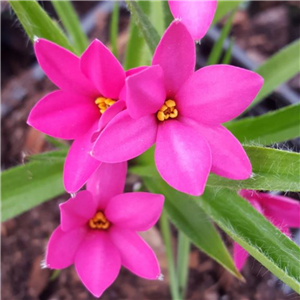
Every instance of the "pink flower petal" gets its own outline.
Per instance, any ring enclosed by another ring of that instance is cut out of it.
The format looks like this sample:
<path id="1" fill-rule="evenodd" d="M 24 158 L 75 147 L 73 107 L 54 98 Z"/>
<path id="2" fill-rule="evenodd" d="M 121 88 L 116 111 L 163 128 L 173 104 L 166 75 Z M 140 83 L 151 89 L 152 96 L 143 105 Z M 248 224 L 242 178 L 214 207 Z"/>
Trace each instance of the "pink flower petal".
<path id="1" fill-rule="evenodd" d="M 162 195 L 148 193 L 142 192 L 135 192 L 133 193 L 127 193 L 118 195 L 112 198 L 109 202 L 106 208 L 105 213 L 106 217 L 115 225 L 119 227 L 127 229 L 131 229 L 135 231 L 145 231 L 149 229 L 156 223 L 159 218 L 162 211 L 164 200 L 164 196 Z"/>
<path id="2" fill-rule="evenodd" d="M 162 68 L 158 65 L 155 65 L 144 70 L 134 75 L 129 76 L 126 80 L 126 92 L 127 90 L 126 100 L 128 111 L 131 117 L 136 119 L 149 114 L 154 114 L 160 109 L 164 102 L 166 98 L 166 94 L 164 82 L 164 77 Z"/>
<path id="3" fill-rule="evenodd" d="M 91 80 L 98 89 L 103 96 L 114 99 L 118 99 L 121 90 L 125 83 L 125 73 L 122 66 L 105 45 L 104 45 L 98 40 L 94 40 L 87 49 L 82 55 L 80 60 L 81 68 L 82 72 Z"/>
<path id="4" fill-rule="evenodd" d="M 126 103 L 123 101 L 117 101 L 117 102 L 107 109 L 101 117 L 99 123 L 99 131 L 103 130 L 105 127 L 115 116 L 126 108 Z"/>
<path id="5" fill-rule="evenodd" d="M 194 40 L 199 40 L 205 35 L 209 28 L 212 22 L 216 9 L 217 5 L 217 1 L 206 1 L 200 0 L 202 1 L 168 1 L 169 3 L 170 9 L 175 19 L 180 19 L 185 26 L 186 26 Z"/>
<path id="6" fill-rule="evenodd" d="M 242 180 L 246 179 L 250 177 L 252 172 L 252 168 L 251 163 L 245 151 L 240 143 L 227 129 L 220 125 L 210 126 L 203 125 L 197 124 L 199 134 L 201 134 L 207 141 L 211 150 L 212 156 L 212 165 L 211 172 L 212 172 L 220 176 L 236 180 Z"/>
<path id="7" fill-rule="evenodd" d="M 255 98 L 263 84 L 263 78 L 259 75 L 249 70 L 227 65 L 213 65 L 201 69 L 194 73 L 182 87 L 176 96 L 178 110 L 181 115 L 195 120 L 203 124 L 218 124 L 226 122 L 240 115 L 250 104 Z"/>
<path id="8" fill-rule="evenodd" d="M 122 194 L 124 190 L 127 171 L 127 162 L 120 163 L 112 164 L 102 163 L 101 165 L 97 170 L 90 178 L 87 183 L 87 190 L 91 192 L 93 196 L 97 203 L 97 208 L 101 210 L 105 209 L 110 199 L 119 194 Z"/>
<path id="9" fill-rule="evenodd" d="M 49 41 L 40 38 L 34 43 L 34 47 L 37 59 L 41 67 L 51 81 L 61 89 L 76 94 L 86 95 L 90 97 L 96 97 L 99 93 L 96 88 L 82 73 L 80 69 L 80 62 L 79 58 L 67 50 Z"/>
<path id="10" fill-rule="evenodd" d="M 244 266 L 247 259 L 249 255 L 247 251 L 238 244 L 234 242 L 233 255 L 234 262 L 236 267 L 240 272 Z"/>
<path id="11" fill-rule="evenodd" d="M 59 225 L 52 234 L 48 243 L 46 254 L 45 262 L 47 267 L 53 269 L 62 269 L 68 267 L 74 263 L 76 253 L 87 232 L 85 227 L 78 228 L 68 232 L 64 232 Z"/>
<path id="12" fill-rule="evenodd" d="M 74 141 L 70 149 L 66 158 L 64 168 L 64 172 L 63 176 L 65 189 L 70 193 L 74 193 L 78 191 L 86 182 L 90 177 L 97 169 L 100 166 L 101 162 L 93 158 L 90 154 L 93 145 L 91 139 L 94 132 L 98 126 L 96 122 L 90 129 L 87 133 Z"/>
<path id="13" fill-rule="evenodd" d="M 144 152 L 154 144 L 156 138 L 157 128 L 157 121 L 155 115 L 148 115 L 138 119 L 132 119 L 129 115 L 127 109 L 118 114 L 104 129 L 95 143 L 91 154 L 100 161 L 110 163 L 115 163 L 129 160 L 136 157 Z"/>
<path id="14" fill-rule="evenodd" d="M 157 170 L 165 181 L 174 188 L 185 193 L 197 196 L 203 193 L 208 175 L 211 167 L 211 155 L 209 147 L 205 139 L 193 128 L 175 120 L 168 120 L 159 125 L 156 144 L 155 159 Z"/>
<path id="15" fill-rule="evenodd" d="M 259 202 L 262 207 L 263 211 L 267 218 L 273 220 L 279 224 L 286 225 L 292 228 L 300 228 L 300 202 L 285 196 L 281 196 L 264 193 L 258 193 L 254 191 L 247 190 L 240 191 L 241 196 L 249 200 L 249 201 L 254 200 Z"/>
<path id="16" fill-rule="evenodd" d="M 54 91 L 43 98 L 37 103 L 31 111 L 27 122 L 29 125 L 44 133 L 57 138 L 66 139 L 74 139 L 86 133 L 89 129 L 100 116 L 99 111 L 96 106 L 90 98 L 77 94 L 72 94 L 68 92 L 58 91 Z"/>
<path id="17" fill-rule="evenodd" d="M 153 65 L 160 65 L 164 72 L 164 74 L 167 97 L 173 98 L 178 90 L 189 77 L 193 74 L 195 66 L 195 46 L 192 38 L 184 25 L 180 22 L 174 21 L 165 32 L 155 52 L 153 59 Z"/>
<path id="18" fill-rule="evenodd" d="M 96 202 L 92 194 L 88 191 L 81 191 L 73 198 L 71 198 L 67 201 L 61 204 L 60 203 L 61 223 L 61 229 L 64 231 L 69 231 L 75 229 L 84 225 L 88 222 L 88 220 L 92 218 L 96 212 L 97 207 Z"/>
<path id="19" fill-rule="evenodd" d="M 88 290 L 96 297 L 100 297 L 105 290 L 114 282 L 119 273 L 121 265 L 121 260 L 119 252 L 106 233 L 102 231 L 95 231 L 88 235 L 79 248 L 76 254 L 75 263 L 76 270 L 81 280 Z"/>
<path id="20" fill-rule="evenodd" d="M 121 227 L 112 227 L 109 233 L 110 237 L 115 245 L 119 250 L 121 257 L 121 261 L 122 265 L 138 276 L 148 279 L 153 280 L 158 278 L 160 274 L 160 269 L 158 261 L 153 251 L 138 234 L 130 230 L 124 229 L 119 228 Z"/>

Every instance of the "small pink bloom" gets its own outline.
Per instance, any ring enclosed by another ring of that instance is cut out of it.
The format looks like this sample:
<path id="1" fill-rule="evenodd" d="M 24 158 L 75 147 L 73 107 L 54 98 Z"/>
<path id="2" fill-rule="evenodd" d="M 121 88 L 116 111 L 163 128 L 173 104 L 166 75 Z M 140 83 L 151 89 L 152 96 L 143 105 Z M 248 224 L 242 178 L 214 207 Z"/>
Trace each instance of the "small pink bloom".
<path id="1" fill-rule="evenodd" d="M 208 175 L 210 171 L 222 176 L 232 179 L 241 180 L 248 178 L 252 171 L 250 162 L 242 146 L 236 138 L 225 128 L 221 124 L 235 118 L 247 108 L 259 91 L 263 83 L 263 79 L 256 73 L 243 69 L 227 65 L 217 65 L 206 67 L 194 72 L 195 64 L 195 46 L 192 38 L 184 25 L 180 22 L 174 21 L 166 31 L 155 52 L 152 66 L 126 78 L 126 99 L 127 109 L 118 114 L 101 133 L 93 148 L 92 153 L 99 160 L 110 163 L 129 160 L 141 154 L 156 142 L 155 160 L 158 171 L 162 177 L 169 185 L 182 192 L 193 195 L 199 195 L 203 192 Z"/>
<path id="2" fill-rule="evenodd" d="M 300 228 L 300 202 L 292 199 L 288 197 L 282 196 L 273 195 L 265 193 L 260 193 L 255 191 L 249 190 L 241 190 L 239 194 L 249 202 L 258 212 L 262 214 L 275 226 L 286 235 L 290 238 L 291 234 L 289 228 Z M 234 261 L 236 266 L 238 270 L 242 269 L 249 255 L 247 251 L 242 248 L 238 243 L 234 243 Z"/>
<path id="3" fill-rule="evenodd" d="M 100 41 L 94 40 L 80 58 L 63 48 L 45 39 L 37 39 L 34 45 L 36 56 L 41 67 L 48 77 L 60 89 L 47 95 L 36 104 L 29 115 L 28 124 L 50 136 L 61 139 L 74 140 L 67 157 L 64 168 L 64 183 L 66 190 L 70 193 L 75 192 L 80 189 L 101 163 L 89 155 L 92 145 L 92 137 L 95 131 L 102 129 L 114 116 L 125 108 L 124 101 L 117 101 L 125 82 L 125 73 L 120 63 Z"/>
<path id="4" fill-rule="evenodd" d="M 179 19 L 186 26 L 194 40 L 199 40 L 205 35 L 209 28 L 213 20 L 214 15 L 217 7 L 217 1 L 207 1 L 203 0 L 199 1 L 192 0 L 184 1 L 169 1 L 169 6 L 172 13 L 175 19 Z"/>
<path id="5" fill-rule="evenodd" d="M 161 213 L 165 197 L 161 195 L 139 192 L 122 194 L 124 189 L 127 167 L 127 163 L 111 164 L 103 163 L 87 182 L 87 190 L 79 192 L 75 197 L 60 205 L 61 223 L 52 234 L 48 244 L 45 262 L 47 267 L 54 269 L 62 269 L 74 264 L 78 275 L 86 287 L 94 296 L 99 297 L 113 282 L 116 278 L 122 265 L 138 276 L 148 279 L 157 279 L 160 274 L 159 264 L 153 251 L 137 233 L 139 231 L 146 231 L 156 223 Z"/>

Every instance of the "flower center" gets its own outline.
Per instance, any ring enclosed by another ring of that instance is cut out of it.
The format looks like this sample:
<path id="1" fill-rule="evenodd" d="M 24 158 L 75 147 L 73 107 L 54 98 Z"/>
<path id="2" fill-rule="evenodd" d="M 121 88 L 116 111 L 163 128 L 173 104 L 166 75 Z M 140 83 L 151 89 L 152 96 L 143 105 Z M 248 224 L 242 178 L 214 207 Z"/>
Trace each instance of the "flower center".
<path id="1" fill-rule="evenodd" d="M 99 97 L 95 100 L 95 103 L 98 107 L 99 108 L 101 113 L 103 114 L 106 110 L 108 108 L 113 105 L 116 101 L 117 100 L 113 100 L 109 98 Z"/>
<path id="2" fill-rule="evenodd" d="M 178 111 L 176 108 L 176 102 L 173 100 L 169 100 L 171 99 L 167 100 L 166 100 L 163 105 L 157 113 L 157 119 L 160 121 L 164 121 L 170 118 L 176 118 L 178 115 Z"/>
<path id="3" fill-rule="evenodd" d="M 106 230 L 110 227 L 110 222 L 108 221 L 103 213 L 104 212 L 98 211 L 93 218 L 90 219 L 88 224 L 91 229 L 95 229 Z"/>

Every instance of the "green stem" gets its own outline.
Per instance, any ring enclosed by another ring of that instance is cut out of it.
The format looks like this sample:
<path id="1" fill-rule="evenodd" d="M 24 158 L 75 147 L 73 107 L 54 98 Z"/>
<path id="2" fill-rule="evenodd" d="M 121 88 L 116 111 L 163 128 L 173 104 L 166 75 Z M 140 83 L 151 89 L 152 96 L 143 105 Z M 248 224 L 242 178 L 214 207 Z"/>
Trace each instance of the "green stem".
<path id="1" fill-rule="evenodd" d="M 179 292 L 177 279 L 174 262 L 174 257 L 172 248 L 171 233 L 169 223 L 166 215 L 164 211 L 161 215 L 160 220 L 160 224 L 161 230 L 165 245 L 168 264 L 168 269 L 170 280 L 170 290 L 172 297 L 173 300 L 181 300 L 181 297 Z"/>
<path id="2" fill-rule="evenodd" d="M 189 267 L 190 242 L 190 241 L 182 231 L 179 231 L 178 243 L 177 262 L 177 274 L 179 289 L 181 293 L 182 298 L 184 299 L 185 297 L 187 286 Z"/>
<path id="3" fill-rule="evenodd" d="M 118 57 L 117 41 L 119 25 L 119 1 L 114 1 L 114 5 L 111 19 L 110 28 L 110 41 L 112 49 L 112 53 L 116 56 L 114 57 Z"/>
<path id="4" fill-rule="evenodd" d="M 83 31 L 82 30 L 78 16 L 71 2 L 67 1 L 63 0 L 65 1 L 52 1 L 52 3 L 58 16 L 60 19 L 68 34 L 71 38 L 73 42 L 75 50 L 78 55 L 82 54 L 84 52 L 88 45 L 88 41 L 87 37 Z"/>

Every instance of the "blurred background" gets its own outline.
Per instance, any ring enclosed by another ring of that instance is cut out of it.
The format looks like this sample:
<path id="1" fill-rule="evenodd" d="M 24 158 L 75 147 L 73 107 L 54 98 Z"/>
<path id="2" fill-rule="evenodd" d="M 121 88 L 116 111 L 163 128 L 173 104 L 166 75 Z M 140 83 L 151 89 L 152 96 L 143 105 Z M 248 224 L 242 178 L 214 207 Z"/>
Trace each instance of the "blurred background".
<path id="1" fill-rule="evenodd" d="M 66 200 L 69 196 L 65 195 L 41 205 L 15 218 L 3 223 L 1 228 L 2 246 L 2 300 L 45 300 L 94 299 L 82 285 L 73 267 L 57 273 L 41 267 L 47 241 L 54 228 L 59 224 L 58 204 Z M 1 0 L 1 122 L 2 154 L 1 169 L 3 170 L 24 162 L 28 156 L 52 149 L 52 147 L 43 134 L 26 125 L 26 121 L 30 110 L 39 99 L 56 88 L 45 76 L 37 64 L 31 43 L 22 28 L 7 2 Z M 231 36 L 234 40 L 232 55 L 232 64 L 250 69 L 254 69 L 268 58 L 286 45 L 300 37 L 300 1 L 245 1 L 240 6 L 234 18 Z M 215 262 L 193 247 L 190 256 L 190 272 L 187 299 L 208 300 L 259 300 L 300 299 L 297 295 L 279 281 L 268 271 L 253 259 L 249 260 L 242 272 L 248 283 L 239 282 Z M 138 278 L 123 268 L 116 282 L 104 293 L 102 299 L 156 299 L 161 300 L 170 299 L 166 259 L 163 245 L 158 226 L 143 236 L 154 249 L 158 256 L 165 277 L 163 281 L 148 281 Z M 83 28 L 91 40 L 96 38 L 109 45 L 109 26 L 113 5 L 112 1 L 73 1 L 74 6 L 80 17 Z M 281 87 L 260 104 L 249 111 L 247 115 L 258 115 L 299 101 L 300 85 L 300 74 Z M 214 43 L 218 38 L 226 18 L 211 29 L 198 46 L 197 67 L 205 65 L 209 53 Z M 119 58 L 122 62 L 129 32 L 128 28 L 130 15 L 124 4 L 120 1 L 120 11 L 118 45 Z M 60 23 L 50 1 L 39 1 L 47 12 Z M 286 149 L 299 150 L 300 144 L 299 139 L 278 145 Z M 129 192 L 138 182 L 138 178 L 129 175 L 126 188 Z M 226 241 L 231 248 L 231 240 L 224 235 Z M 229 46 L 229 39 L 224 44 L 224 49 Z M 295 232 L 296 239 L 300 239 L 299 233 Z M 174 241 L 177 236 L 174 229 Z M 297 198 L 295 194 L 288 195 Z"/>

